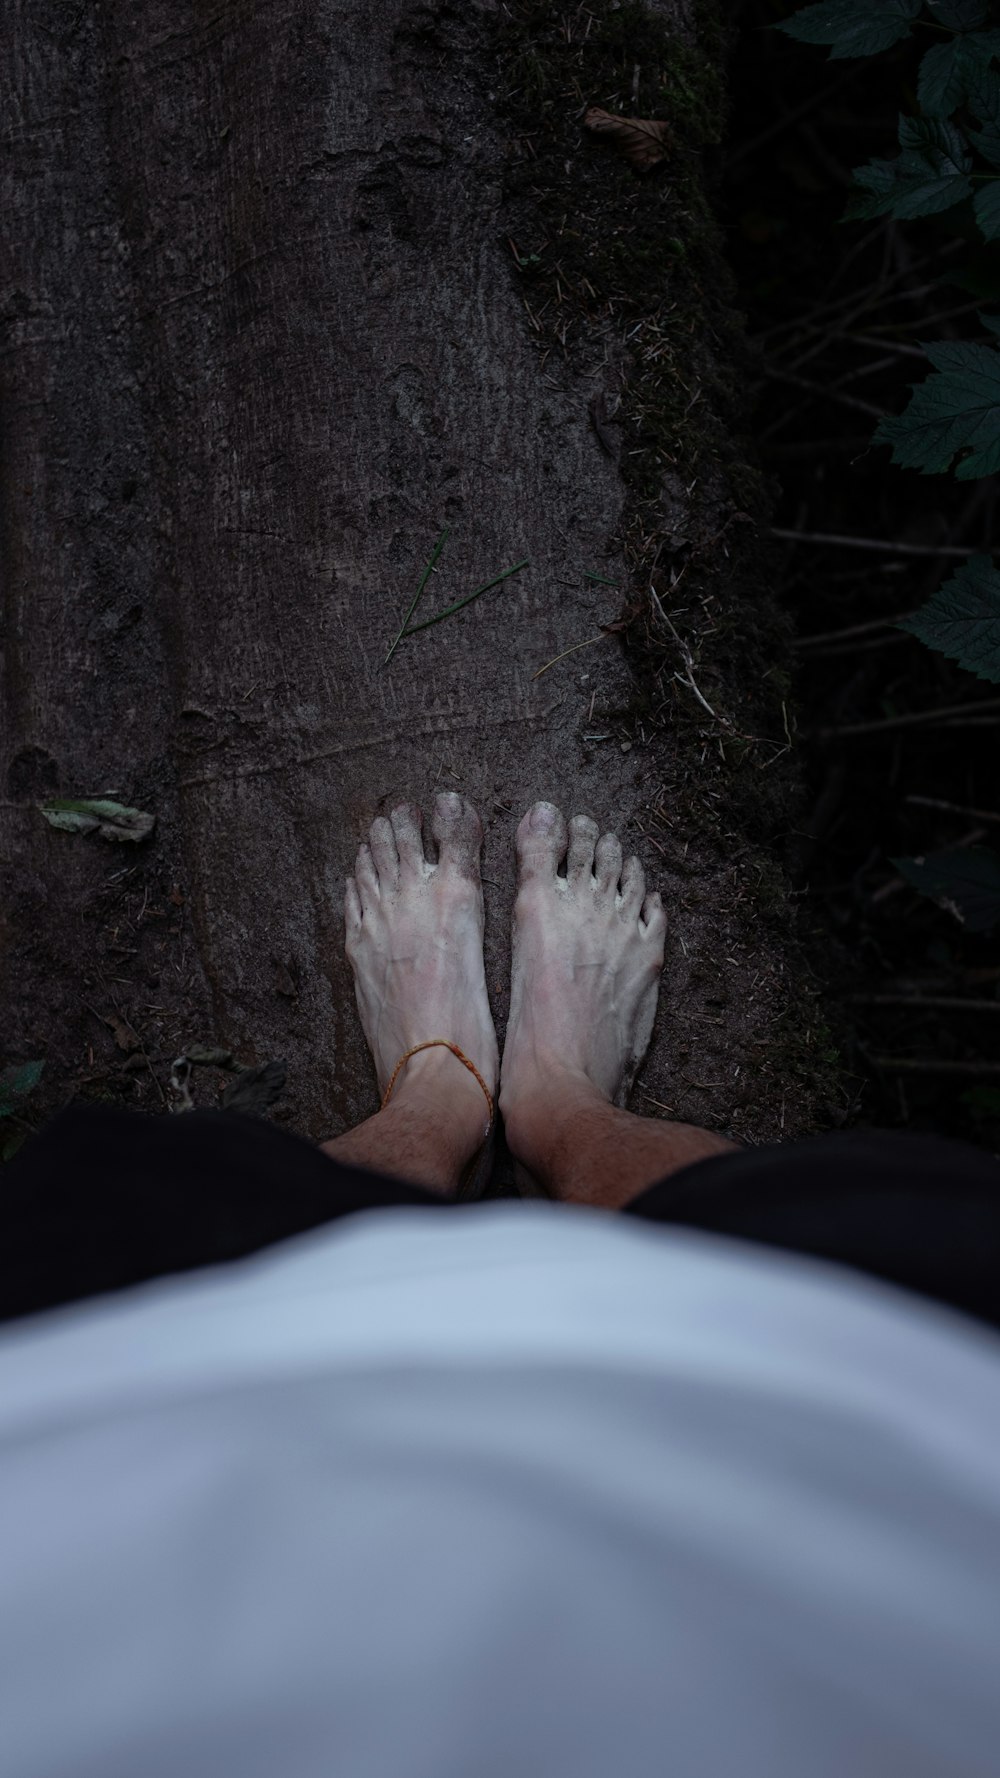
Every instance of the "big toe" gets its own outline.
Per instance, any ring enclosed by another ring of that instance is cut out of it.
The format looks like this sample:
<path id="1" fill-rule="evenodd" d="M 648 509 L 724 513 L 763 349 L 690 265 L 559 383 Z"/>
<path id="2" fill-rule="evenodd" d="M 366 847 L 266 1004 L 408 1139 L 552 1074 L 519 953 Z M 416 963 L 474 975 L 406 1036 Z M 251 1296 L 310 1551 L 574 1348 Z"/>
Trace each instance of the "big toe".
<path id="1" fill-rule="evenodd" d="M 528 810 L 519 825 L 516 836 L 516 846 L 522 882 L 535 879 L 554 878 L 567 849 L 568 833 L 566 822 L 561 810 L 555 805 L 546 801 L 538 801 Z"/>
<path id="2" fill-rule="evenodd" d="M 438 847 L 439 867 L 457 871 L 464 876 L 477 879 L 479 874 L 479 860 L 483 834 L 482 825 L 477 811 L 469 801 L 455 793 L 440 793 L 435 799 L 431 826 L 433 835 Z"/>

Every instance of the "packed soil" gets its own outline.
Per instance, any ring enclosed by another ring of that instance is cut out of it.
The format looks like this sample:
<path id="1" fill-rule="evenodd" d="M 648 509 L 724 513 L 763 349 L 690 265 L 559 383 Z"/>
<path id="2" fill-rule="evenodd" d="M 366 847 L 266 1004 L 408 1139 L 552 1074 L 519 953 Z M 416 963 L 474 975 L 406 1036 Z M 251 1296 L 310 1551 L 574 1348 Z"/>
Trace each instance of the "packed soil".
<path id="1" fill-rule="evenodd" d="M 561 12 L 536 4 L 326 6 L 169 3 L 38 10 L 17 0 L 2 27 L 20 115 L 2 294 L 3 740 L 2 1062 L 45 1061 L 23 1128 L 79 1097 L 169 1114 L 182 1104 L 176 1058 L 200 1047 L 247 1067 L 283 1061 L 287 1084 L 266 1112 L 314 1140 L 336 1134 L 377 1107 L 343 950 L 342 894 L 358 843 L 376 812 L 453 787 L 473 797 L 486 821 L 487 975 L 500 1035 L 505 1020 L 516 819 L 540 795 L 616 829 L 664 894 L 672 927 L 659 1017 L 632 1106 L 762 1143 L 842 1122 L 850 1105 L 819 998 L 814 935 L 784 874 L 783 853 L 800 801 L 788 619 L 771 595 L 771 513 L 749 435 L 747 352 L 714 207 L 728 37 L 714 9 L 677 0 Z M 48 796 L 110 796 L 156 816 L 152 836 L 138 844 L 56 831 L 37 808 Z M 581 122 L 587 105 L 669 125 L 665 158 L 643 174 Z M 388 649 L 443 528 L 449 531 L 420 610 L 431 616 L 509 568 L 517 569 L 462 611 Z M 203 1059 L 190 1075 L 194 1103 L 212 1104 L 233 1074 Z"/>

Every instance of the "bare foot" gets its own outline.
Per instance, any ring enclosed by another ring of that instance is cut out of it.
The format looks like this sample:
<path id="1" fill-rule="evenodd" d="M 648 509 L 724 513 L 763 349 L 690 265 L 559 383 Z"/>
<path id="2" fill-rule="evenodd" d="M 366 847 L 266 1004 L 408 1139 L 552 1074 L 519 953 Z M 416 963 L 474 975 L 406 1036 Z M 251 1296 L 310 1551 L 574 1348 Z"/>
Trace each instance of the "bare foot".
<path id="1" fill-rule="evenodd" d="M 380 1091 L 384 1092 L 399 1058 L 420 1041 L 437 1037 L 450 1039 L 473 1061 L 494 1094 L 498 1070 L 497 1042 L 487 996 L 483 957 L 484 910 L 480 876 L 481 822 L 472 804 L 454 793 L 437 795 L 431 825 L 439 856 L 435 865 L 424 856 L 421 810 L 404 804 L 371 824 L 370 845 L 361 845 L 345 897 L 346 949 L 354 974 L 361 1022 L 374 1059 Z M 447 1118 L 467 1132 L 470 1154 L 482 1142 L 489 1116 L 484 1096 L 475 1079 L 447 1049 L 438 1047 L 421 1052 L 406 1063 L 398 1083 L 436 1082 L 445 1092 Z"/>
<path id="2" fill-rule="evenodd" d="M 568 828 L 559 808 L 541 801 L 528 810 L 517 831 L 519 885 L 514 910 L 511 1005 L 502 1068 L 500 1101 L 509 1138 L 516 1153 L 518 1120 L 568 1076 L 589 1083 L 612 1105 L 623 1105 L 651 1036 L 662 966 L 666 921 L 658 894 L 646 894 L 644 872 L 634 856 L 623 863 L 620 842 L 584 815 L 573 816 Z M 557 875 L 562 858 L 567 857 L 567 877 Z"/>

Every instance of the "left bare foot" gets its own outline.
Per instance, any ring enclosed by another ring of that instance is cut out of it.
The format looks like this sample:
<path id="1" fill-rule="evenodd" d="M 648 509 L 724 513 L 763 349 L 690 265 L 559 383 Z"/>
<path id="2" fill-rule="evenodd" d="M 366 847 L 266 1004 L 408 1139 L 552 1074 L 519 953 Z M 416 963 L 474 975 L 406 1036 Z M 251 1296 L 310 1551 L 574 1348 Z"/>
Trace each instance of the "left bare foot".
<path id="1" fill-rule="evenodd" d="M 421 811 L 414 805 L 402 805 L 372 823 L 369 845 L 362 844 L 345 895 L 346 949 L 354 974 L 359 1012 L 383 1094 L 399 1058 L 417 1044 L 434 1037 L 450 1039 L 474 1062 L 495 1097 L 498 1068 L 498 1047 L 487 995 L 483 957 L 484 910 L 480 874 L 482 824 L 472 804 L 452 792 L 436 796 L 431 829 L 439 851 L 436 865 L 425 858 Z M 485 1098 L 473 1075 L 443 1046 L 421 1051 L 404 1065 L 396 1091 L 419 1080 L 441 1086 L 447 1095 L 448 1114 L 466 1133 L 470 1155 L 482 1141 L 489 1121 Z"/>

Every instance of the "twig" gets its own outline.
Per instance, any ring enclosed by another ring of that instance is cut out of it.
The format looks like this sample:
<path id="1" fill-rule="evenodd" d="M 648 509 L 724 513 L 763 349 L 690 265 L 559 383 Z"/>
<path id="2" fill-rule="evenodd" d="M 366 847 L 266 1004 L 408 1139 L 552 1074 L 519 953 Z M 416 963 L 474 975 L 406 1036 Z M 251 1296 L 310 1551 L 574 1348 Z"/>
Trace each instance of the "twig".
<path id="1" fill-rule="evenodd" d="M 947 723 L 949 718 L 962 717 L 969 721 L 968 713 L 971 708 L 979 712 L 1000 710 L 1000 698 L 980 700 L 974 705 L 963 705 L 949 706 L 861 723 L 820 729 L 813 732 L 811 738 L 826 740 L 896 730 L 909 727 Z"/>
<path id="2" fill-rule="evenodd" d="M 833 401 L 840 405 L 863 413 L 878 420 L 884 418 L 884 410 L 870 403 L 846 394 L 830 385 L 826 386 L 801 377 L 790 371 L 780 370 L 771 365 L 767 365 L 764 374 L 767 379 L 784 383 L 813 395 Z"/>
<path id="3" fill-rule="evenodd" d="M 649 588 L 650 596 L 659 615 L 671 633 L 680 651 L 686 670 L 686 675 L 674 674 L 675 679 L 686 686 L 691 690 L 699 702 L 713 719 L 728 728 L 732 726 L 727 719 L 718 715 L 712 708 L 695 683 L 693 675 L 693 655 L 687 644 L 683 642 L 666 611 L 654 586 L 650 583 Z"/>
<path id="4" fill-rule="evenodd" d="M 976 1076 L 1000 1079 L 1000 1064 L 984 1062 L 969 1062 L 912 1058 L 900 1058 L 878 1055 L 873 1055 L 868 1058 L 871 1064 L 888 1072 L 900 1073 L 907 1072 L 937 1074 L 949 1074 L 959 1076 Z"/>
<path id="5" fill-rule="evenodd" d="M 508 568 L 492 579 L 477 588 L 471 593 L 432 617 L 404 630 L 404 637 L 408 637 L 436 624 L 465 607 L 484 593 L 527 565 L 529 560 L 526 558 Z"/>
<path id="6" fill-rule="evenodd" d="M 606 633 L 601 634 L 577 643 L 551 659 L 531 676 L 532 681 L 539 677 L 560 661 L 578 650 L 600 641 L 606 639 Z"/>
<path id="7" fill-rule="evenodd" d="M 792 645 L 797 648 L 804 648 L 809 646 L 844 641 L 882 628 L 896 625 L 913 614 L 910 611 L 898 615 L 868 621 L 830 632 L 812 634 L 795 638 Z"/>
<path id="8" fill-rule="evenodd" d="M 970 817 L 977 820 L 1000 823 L 1000 813 L 987 811 L 955 804 L 946 800 L 915 794 L 908 794 L 903 799 L 907 803 L 941 810 Z"/>
<path id="9" fill-rule="evenodd" d="M 849 535 L 799 531 L 772 526 L 771 535 L 787 541 L 841 546 L 887 554 L 957 558 L 967 558 L 980 552 L 972 547 L 920 545 L 857 537 Z M 885 619 L 880 622 L 890 623 L 897 620 Z"/>
<path id="10" fill-rule="evenodd" d="M 842 997 L 842 1003 L 858 1005 L 885 1006 L 911 1006 L 944 1009 L 985 1011 L 996 1014 L 1000 1012 L 1000 1000 L 994 1001 L 964 997 L 941 995 L 870 993 L 852 993 Z"/>
<path id="11" fill-rule="evenodd" d="M 852 659 L 859 654 L 885 647 L 900 645 L 912 640 L 905 632 L 898 630 L 889 632 L 880 636 L 812 649 L 803 657 L 804 661 L 812 661 L 820 659 L 831 659 L 849 655 Z"/>
<path id="12" fill-rule="evenodd" d="M 406 613 L 399 631 L 392 643 L 382 666 L 388 665 L 398 645 L 406 633 L 409 621 L 421 597 L 429 577 L 435 565 L 448 533 L 448 527 L 445 527 L 440 534 L 431 556 L 425 568 L 415 595 Z"/>

